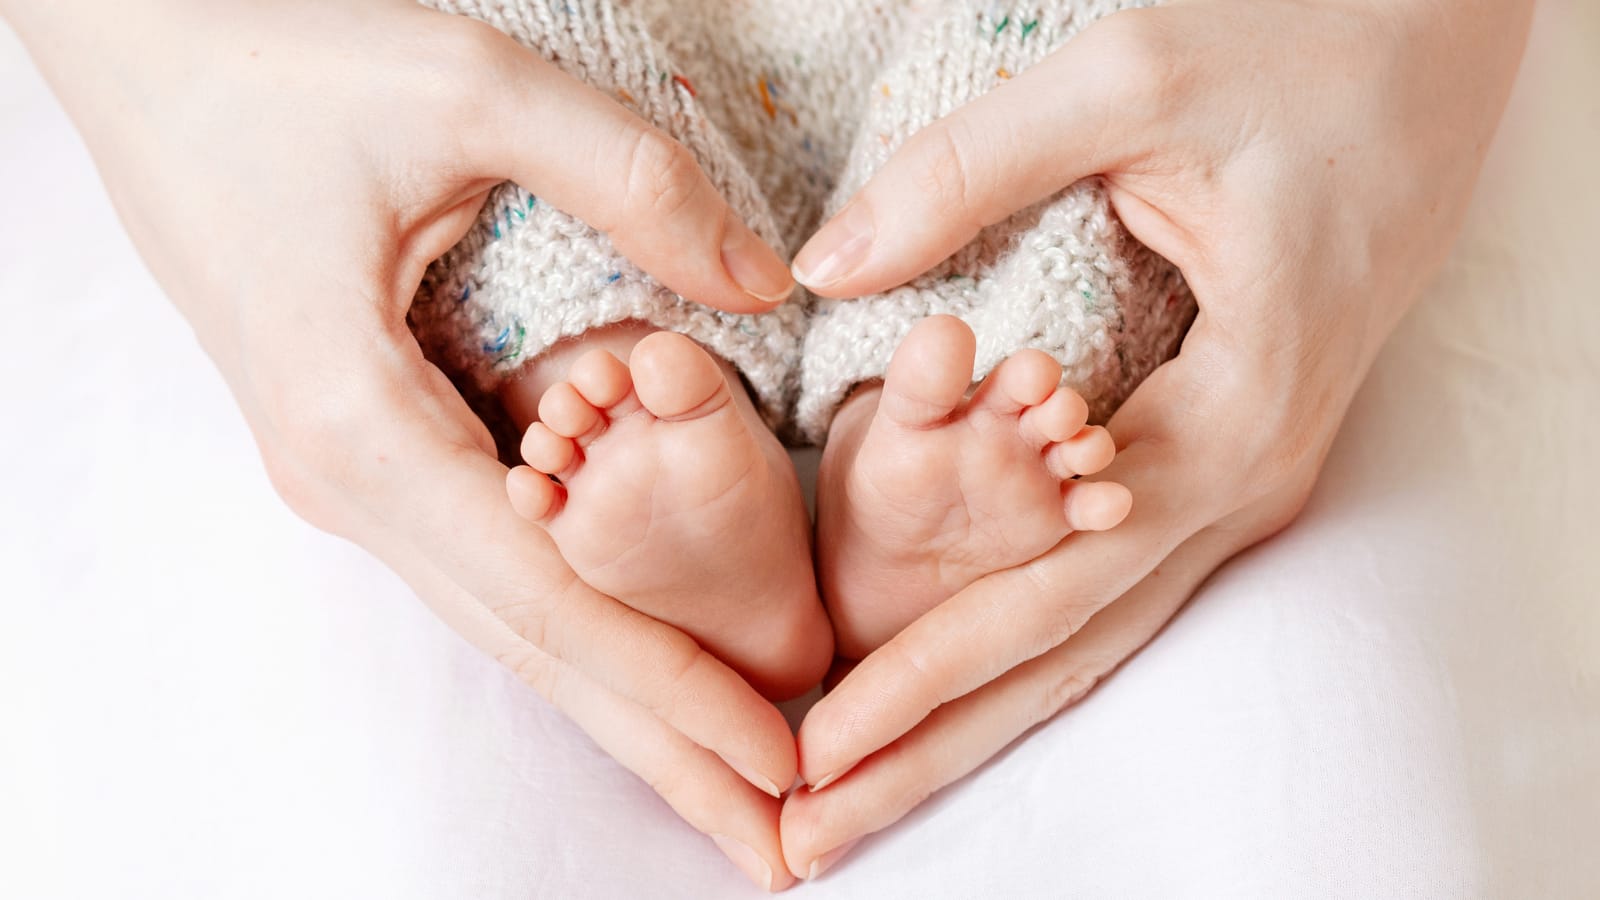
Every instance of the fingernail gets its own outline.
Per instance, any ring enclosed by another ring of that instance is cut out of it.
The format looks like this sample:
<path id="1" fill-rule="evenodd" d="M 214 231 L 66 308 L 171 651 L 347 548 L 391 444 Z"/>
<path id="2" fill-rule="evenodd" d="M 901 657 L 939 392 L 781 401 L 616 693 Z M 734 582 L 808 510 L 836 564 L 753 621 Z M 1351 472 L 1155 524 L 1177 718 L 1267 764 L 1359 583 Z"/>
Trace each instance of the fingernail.
<path id="1" fill-rule="evenodd" d="M 722 262 L 729 275 L 749 295 L 768 305 L 777 305 L 787 299 L 794 289 L 794 279 L 777 254 L 738 220 L 729 221 L 721 252 Z"/>
<path id="2" fill-rule="evenodd" d="M 773 873 L 771 868 L 762 857 L 751 848 L 738 840 L 721 834 L 711 834 L 711 838 L 727 857 L 756 884 L 771 893 L 773 887 Z"/>
<path id="3" fill-rule="evenodd" d="M 801 283 L 814 288 L 824 287 L 841 280 L 856 270 L 866 259 L 875 235 L 875 229 L 871 213 L 865 204 L 852 200 L 844 209 L 808 241 L 796 257 L 793 264 L 794 277 Z"/>
<path id="4" fill-rule="evenodd" d="M 816 783 L 809 786 L 808 791 L 813 792 L 820 791 L 840 778 L 847 774 L 855 767 L 856 763 L 851 764 L 829 773 L 818 779 Z"/>
<path id="5" fill-rule="evenodd" d="M 857 838 L 846 842 L 832 850 L 814 859 L 808 870 L 807 877 L 808 881 L 816 879 L 847 854 L 861 838 Z"/>
<path id="6" fill-rule="evenodd" d="M 782 793 L 773 781 L 748 768 L 741 764 L 724 758 L 725 762 L 741 777 L 754 786 L 773 797 L 781 799 Z"/>

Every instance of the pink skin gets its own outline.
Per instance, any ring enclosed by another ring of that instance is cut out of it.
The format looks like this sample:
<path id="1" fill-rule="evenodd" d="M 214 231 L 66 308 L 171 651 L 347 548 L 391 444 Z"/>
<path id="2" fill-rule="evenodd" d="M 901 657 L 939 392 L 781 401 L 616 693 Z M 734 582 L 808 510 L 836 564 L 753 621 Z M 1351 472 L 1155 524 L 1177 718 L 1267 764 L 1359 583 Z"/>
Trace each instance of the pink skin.
<path id="1" fill-rule="evenodd" d="M 683 336 L 630 326 L 597 333 L 548 355 L 501 394 L 514 418 L 527 429 L 520 449 L 526 464 L 510 471 L 506 487 L 517 513 L 545 528 L 577 575 L 592 587 L 658 619 L 683 629 L 772 699 L 790 698 L 817 684 L 832 658 L 832 641 L 812 574 L 809 526 L 795 472 L 784 449 L 766 427 L 732 369 Z"/>
<path id="2" fill-rule="evenodd" d="M 1086 425 L 1087 405 L 1075 392 L 1060 386 L 1061 366 L 1041 351 L 1025 350 L 1005 360 L 968 398 L 975 351 L 974 334 L 957 318 L 937 315 L 918 324 L 895 353 L 884 382 L 856 392 L 839 411 L 830 433 L 819 474 L 817 567 L 841 655 L 859 660 L 918 617 L 983 576 L 1033 560 L 1076 530 L 1104 530 L 1118 525 L 1131 509 L 1131 493 L 1120 484 L 1075 481 L 1110 464 L 1116 450 L 1105 428 Z"/>

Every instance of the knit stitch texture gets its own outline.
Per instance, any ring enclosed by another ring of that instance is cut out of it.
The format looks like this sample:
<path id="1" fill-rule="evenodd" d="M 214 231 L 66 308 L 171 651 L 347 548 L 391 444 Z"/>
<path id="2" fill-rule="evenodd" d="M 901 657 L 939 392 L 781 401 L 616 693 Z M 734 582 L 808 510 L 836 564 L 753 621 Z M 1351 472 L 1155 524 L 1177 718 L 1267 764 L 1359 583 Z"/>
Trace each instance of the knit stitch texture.
<path id="1" fill-rule="evenodd" d="M 618 254 L 605 236 L 508 183 L 494 191 L 470 235 L 430 268 L 411 310 L 411 323 L 428 355 L 453 375 L 486 392 L 558 341 L 630 318 L 689 335 L 739 368 L 771 423 L 804 440 L 821 442 L 838 405 L 854 386 L 882 376 L 894 349 L 918 319 L 937 312 L 961 316 L 977 333 L 979 377 L 1021 347 L 1041 348 L 1062 363 L 1068 383 L 1083 393 L 1096 420 L 1105 420 L 1148 373 L 1173 354 L 1196 309 L 1177 269 L 1135 241 L 1118 222 L 1099 183 L 1088 180 L 990 227 L 950 259 L 909 283 L 881 294 L 841 301 L 803 296 L 766 315 L 733 315 L 701 307 L 673 294 Z M 792 254 L 823 219 L 843 205 L 911 134 L 1025 70 L 1096 19 L 1150 0 L 1053 0 L 999 5 L 972 0 L 670 2 L 653 0 L 428 0 L 429 6 L 482 19 L 623 104 L 688 147 L 736 212 L 764 239 Z"/>

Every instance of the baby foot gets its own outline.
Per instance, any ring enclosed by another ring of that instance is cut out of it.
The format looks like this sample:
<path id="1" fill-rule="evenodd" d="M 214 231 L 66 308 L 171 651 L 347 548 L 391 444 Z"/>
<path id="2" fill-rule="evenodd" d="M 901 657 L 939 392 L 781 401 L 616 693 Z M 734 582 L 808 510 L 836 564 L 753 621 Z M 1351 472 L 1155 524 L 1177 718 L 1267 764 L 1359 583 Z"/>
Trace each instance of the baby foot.
<path id="1" fill-rule="evenodd" d="M 538 421 L 528 426 L 520 450 L 527 464 L 508 475 L 508 492 L 517 512 L 544 527 L 576 573 L 592 587 L 687 632 L 769 697 L 784 699 L 817 684 L 832 657 L 830 630 L 817 595 L 810 556 L 809 525 L 793 465 L 740 386 L 702 348 L 681 335 L 658 331 L 637 341 L 627 365 L 606 350 L 589 350 L 538 400 Z"/>
<path id="2" fill-rule="evenodd" d="M 1074 530 L 1103 530 L 1119 524 L 1131 507 L 1131 495 L 1123 485 L 1071 480 L 1107 467 L 1116 452 L 1108 431 L 1086 426 L 1087 406 L 1075 391 L 1059 386 L 1062 368 L 1045 353 L 1027 349 L 1005 360 L 968 398 L 976 344 L 971 330 L 956 317 L 935 316 L 918 323 L 893 356 L 884 383 L 858 392 L 841 408 L 830 433 L 819 473 L 817 567 L 842 656 L 863 657 L 925 612 L 984 575 L 1033 560 Z"/>

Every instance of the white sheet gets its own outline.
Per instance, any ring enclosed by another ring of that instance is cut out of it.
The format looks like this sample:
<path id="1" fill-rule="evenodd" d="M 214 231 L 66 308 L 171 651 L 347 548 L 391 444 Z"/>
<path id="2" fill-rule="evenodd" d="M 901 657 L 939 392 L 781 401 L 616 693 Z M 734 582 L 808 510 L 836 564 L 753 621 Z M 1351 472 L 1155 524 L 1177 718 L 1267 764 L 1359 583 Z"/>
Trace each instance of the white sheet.
<path id="1" fill-rule="evenodd" d="M 820 898 L 1021 896 L 1146 897 L 1565 897 L 1600 894 L 1600 397 L 1600 173 L 1600 7 L 1582 0 L 1548 1 L 1464 239 L 1437 287 L 1396 336 L 1360 396 L 1309 510 L 1287 533 L 1228 565 L 1154 645 L 1087 700 L 861 848 L 803 895 Z M 0 359 L 0 596 L 0 895 L 11 897 L 383 897 L 387 898 L 744 897 L 755 893 L 714 849 L 537 697 L 430 618 L 396 579 L 356 549 L 299 524 L 273 496 L 224 389 L 123 238 L 79 143 L 8 35 L 0 34 L 0 301 L 7 341 Z"/>

